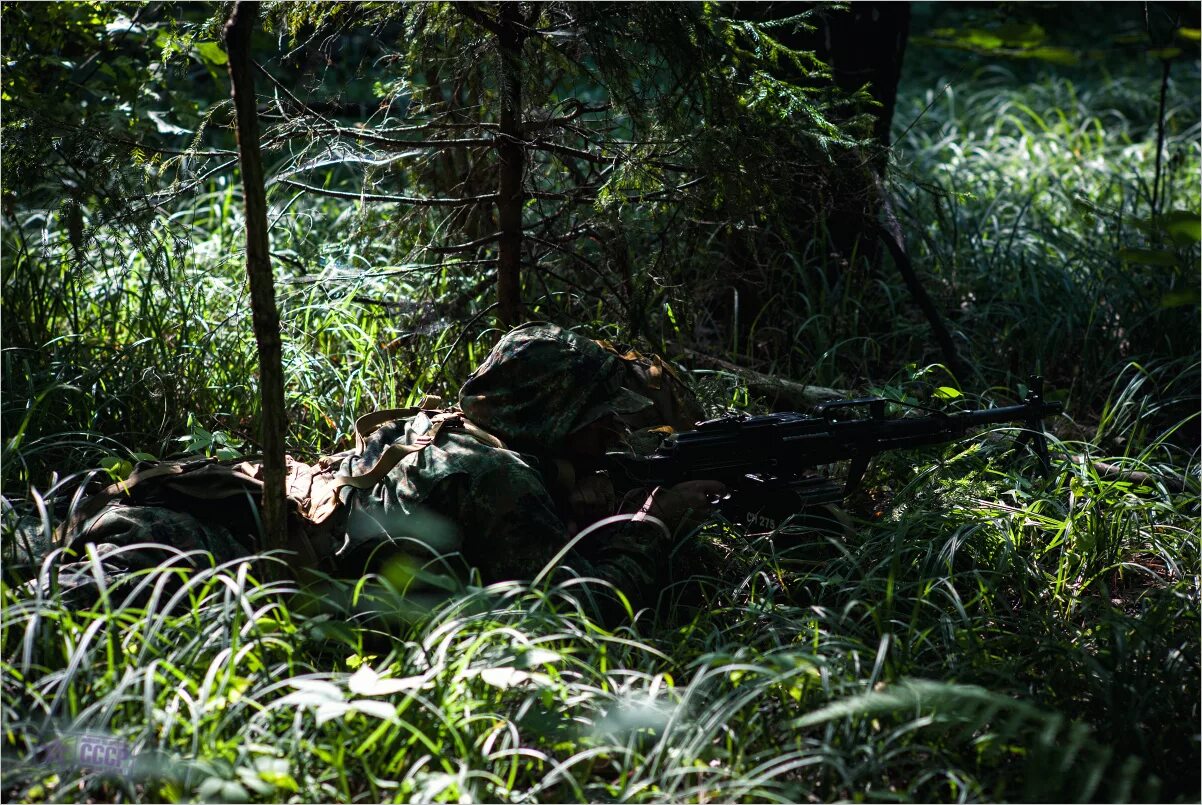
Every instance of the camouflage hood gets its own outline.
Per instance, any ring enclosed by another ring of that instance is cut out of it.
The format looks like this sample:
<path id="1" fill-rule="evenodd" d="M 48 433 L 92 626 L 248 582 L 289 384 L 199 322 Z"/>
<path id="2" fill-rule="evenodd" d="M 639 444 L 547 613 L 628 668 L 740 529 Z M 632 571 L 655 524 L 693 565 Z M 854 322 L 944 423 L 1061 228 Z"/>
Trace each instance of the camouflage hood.
<path id="1" fill-rule="evenodd" d="M 536 322 L 520 326 L 501 338 L 485 361 L 461 387 L 459 405 L 468 419 L 506 442 L 510 448 L 526 452 L 557 452 L 568 434 L 610 412 L 631 413 L 651 405 L 650 401 L 621 387 L 626 373 L 621 359 L 588 339 L 551 324 Z"/>

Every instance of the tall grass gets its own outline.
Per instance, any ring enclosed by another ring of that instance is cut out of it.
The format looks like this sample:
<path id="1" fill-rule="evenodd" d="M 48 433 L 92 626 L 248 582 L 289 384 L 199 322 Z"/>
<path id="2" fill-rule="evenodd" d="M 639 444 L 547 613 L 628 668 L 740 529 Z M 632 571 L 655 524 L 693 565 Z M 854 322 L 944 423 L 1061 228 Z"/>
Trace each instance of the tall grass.
<path id="1" fill-rule="evenodd" d="M 1199 333 L 1197 314 L 1197 238 L 1175 239 L 1167 232 L 1164 214 L 1175 210 L 1195 219 L 1202 204 L 1197 180 L 1202 163 L 1196 64 L 1181 69 L 1169 87 L 1164 150 L 1169 164 L 1155 215 L 1150 203 L 1155 160 L 1157 99 L 1134 64 L 1127 75 L 1109 75 L 1095 83 L 1049 73 L 1021 85 L 1003 66 L 982 67 L 969 82 L 952 82 L 930 75 L 899 111 L 899 124 L 908 126 L 895 148 L 904 179 L 897 183 L 917 262 L 937 284 L 965 353 L 978 359 L 977 383 L 987 385 L 1005 373 L 1044 372 L 1075 402 L 1093 407 L 1103 400 L 1107 389 L 1098 379 L 1114 377 L 1128 361 L 1196 356 Z"/>
<path id="2" fill-rule="evenodd" d="M 166 569 L 121 582 L 85 612 L 4 587 L 5 715 L 8 737 L 5 785 L 12 796 L 255 799 L 445 801 L 796 801 L 852 798 L 921 800 L 1122 800 L 1195 795 L 1198 746 L 1190 727 L 1198 718 L 1197 479 L 1184 494 L 1102 478 L 1089 468 L 1062 462 L 1055 484 L 1031 484 L 1028 466 L 1005 466 L 1006 444 L 978 436 L 897 490 L 890 515 L 860 523 L 855 538 L 823 548 L 822 536 L 783 533 L 759 543 L 720 527 L 707 538 L 734 556 L 721 579 L 695 582 L 704 607 L 641 615 L 631 625 L 606 630 L 581 609 L 579 585 L 549 588 L 514 583 L 404 596 L 387 576 L 328 583 L 314 594 L 252 581 L 256 571 L 244 563 L 195 573 Z M 126 779 L 23 761 L 56 734 L 118 734 L 135 749 L 135 766 Z M 119 606 L 138 584 L 155 592 L 144 608 Z"/>

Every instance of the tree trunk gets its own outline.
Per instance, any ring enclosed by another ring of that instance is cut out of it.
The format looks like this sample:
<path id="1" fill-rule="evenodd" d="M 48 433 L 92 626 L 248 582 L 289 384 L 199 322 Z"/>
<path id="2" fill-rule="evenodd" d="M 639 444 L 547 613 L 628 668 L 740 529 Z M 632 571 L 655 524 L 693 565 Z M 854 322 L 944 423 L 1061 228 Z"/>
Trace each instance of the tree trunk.
<path id="1" fill-rule="evenodd" d="M 879 246 L 871 231 L 880 214 L 882 200 L 876 192 L 877 177 L 885 177 L 891 143 L 890 132 L 910 23 L 910 4 L 906 2 L 852 2 L 844 9 L 823 10 L 816 45 L 816 54 L 830 65 L 836 85 L 849 93 L 867 85 L 869 93 L 881 106 L 867 109 L 873 116 L 873 142 L 868 153 L 843 156 L 847 181 L 843 191 L 835 200 L 827 222 L 833 245 L 848 260 L 855 253 L 875 271 L 881 258 Z"/>
<path id="2" fill-rule="evenodd" d="M 497 202 L 499 230 L 498 291 L 498 318 L 504 326 L 518 325 L 522 307 L 520 269 L 523 240 L 522 229 L 524 155 L 521 112 L 521 58 L 520 5 L 515 2 L 499 2 L 498 7 L 498 35 L 500 55 L 500 112 L 497 151 L 500 162 L 499 197 Z"/>
<path id="3" fill-rule="evenodd" d="M 830 204 L 821 220 L 800 221 L 791 236 L 799 243 L 825 236 L 837 258 L 829 261 L 824 271 L 828 285 L 836 286 L 853 263 L 866 267 L 869 274 L 876 274 L 882 261 L 882 247 L 875 235 L 883 201 L 877 189 L 888 165 L 891 126 L 910 23 L 910 5 L 906 2 L 854 2 L 833 9 L 810 2 L 772 1 L 737 4 L 735 16 L 760 22 L 785 19 L 818 7 L 813 30 L 780 26 L 773 31 L 783 45 L 793 49 L 812 51 L 830 66 L 834 84 L 850 93 L 867 84 L 870 96 L 880 104 L 845 112 L 869 112 L 873 117 L 872 140 L 863 150 L 837 153 L 839 181 L 831 188 Z M 761 306 L 754 281 L 739 285 L 740 299 L 750 314 L 742 318 L 747 323 L 754 321 Z M 806 70 L 784 60 L 772 70 L 778 79 L 805 85 L 810 81 Z M 745 341 L 751 330 L 745 328 L 738 340 Z"/>
<path id="4" fill-rule="evenodd" d="M 954 342 L 941 317 L 937 308 L 922 284 L 905 250 L 905 240 L 882 181 L 878 180 L 878 189 L 882 203 L 884 223 L 877 226 L 876 231 L 880 242 L 885 246 L 902 276 L 913 299 L 925 316 L 942 353 L 945 366 L 955 378 L 960 388 L 966 388 L 970 378 L 970 367 L 960 358 Z"/>
<path id="5" fill-rule="evenodd" d="M 795 49 L 810 50 L 830 66 L 835 84 L 849 93 L 867 84 L 869 93 L 881 106 L 858 110 L 870 112 L 874 118 L 873 137 L 880 147 L 871 164 L 882 174 L 887 164 L 887 148 L 891 145 L 890 131 L 910 24 L 911 11 L 909 2 L 870 2 L 858 0 L 843 7 L 820 9 L 814 30 L 779 28 L 773 32 L 785 46 Z M 763 22 L 787 18 L 815 8 L 816 3 L 787 0 L 783 2 L 743 3 L 736 7 L 736 17 Z M 780 79 L 795 81 L 806 78 L 804 70 L 800 72 L 791 64 L 781 63 L 775 71 Z"/>
<path id="6" fill-rule="evenodd" d="M 284 437 L 286 429 L 280 331 L 270 259 L 264 181 L 259 146 L 258 120 L 250 42 L 254 22 L 258 14 L 258 2 L 238 0 L 225 27 L 225 35 L 236 120 L 236 131 L 245 204 L 247 274 L 250 288 L 253 326 L 257 343 L 262 404 L 263 496 L 262 549 L 269 550 L 284 548 L 287 542 L 285 499 Z"/>
<path id="7" fill-rule="evenodd" d="M 887 150 L 891 144 L 890 131 L 904 56 L 909 34 L 911 11 L 909 2 L 851 2 L 846 10 L 826 12 L 818 55 L 830 64 L 836 83 L 844 90 L 852 92 L 867 84 L 871 95 L 882 106 L 871 110 L 875 119 L 873 137 L 882 148 L 874 156 L 873 165 L 882 176 L 887 165 Z"/>

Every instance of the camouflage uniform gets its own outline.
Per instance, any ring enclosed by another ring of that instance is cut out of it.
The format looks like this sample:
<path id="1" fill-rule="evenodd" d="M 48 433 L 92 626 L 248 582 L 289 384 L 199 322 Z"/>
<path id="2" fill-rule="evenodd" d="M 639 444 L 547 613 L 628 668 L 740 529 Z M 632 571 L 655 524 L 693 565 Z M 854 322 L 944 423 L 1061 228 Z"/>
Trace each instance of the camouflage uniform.
<path id="1" fill-rule="evenodd" d="M 100 591 L 95 574 L 98 570 L 106 588 L 113 589 L 121 580 L 126 582 L 114 597 L 113 604 L 121 604 L 136 585 L 135 572 L 151 570 L 166 564 L 183 568 L 203 568 L 250 555 L 251 550 L 224 526 L 187 513 L 160 506 L 115 505 L 105 508 L 90 524 L 86 531 L 71 540 L 71 552 L 78 559 L 60 566 L 56 575 L 65 602 L 76 607 L 88 607 L 98 599 Z M 89 544 L 95 549 L 97 564 L 96 569 L 87 557 Z M 148 585 L 134 601 L 143 602 L 151 592 Z"/>
<path id="2" fill-rule="evenodd" d="M 625 414 L 647 407 L 651 402 L 623 388 L 625 369 L 620 359 L 587 339 L 553 325 L 533 323 L 506 334 L 461 389 L 458 408 L 468 427 L 450 421 L 429 445 L 399 461 L 380 482 L 366 489 L 343 488 L 342 494 L 349 511 L 347 542 L 338 556 L 355 564 L 375 565 L 380 553 L 399 549 L 406 538 L 422 542 L 421 530 L 435 534 L 435 549 L 457 548 L 468 565 L 478 569 L 485 582 L 534 578 L 572 538 L 563 494 L 553 494 L 556 458 L 569 434 L 610 412 Z M 649 523 L 616 525 L 592 534 L 570 551 L 561 565 L 582 576 L 599 578 L 621 589 L 635 605 L 652 604 L 669 545 L 663 532 Z M 391 444 L 415 444 L 430 433 L 438 415 L 430 411 L 384 424 L 367 438 L 362 450 L 344 460 L 339 472 L 351 477 L 371 470 Z M 446 519 L 441 525 L 430 517 L 431 512 Z M 449 535 L 446 521 L 458 527 Z"/>
<path id="3" fill-rule="evenodd" d="M 347 483 L 338 492 L 340 507 L 323 525 L 338 532 L 321 564 L 347 576 L 380 569 L 389 557 L 456 553 L 487 582 L 534 578 L 572 539 L 565 489 L 554 493 L 558 457 L 569 434 L 609 413 L 630 414 L 650 406 L 650 401 L 623 388 L 627 370 L 621 358 L 587 339 L 550 324 L 532 323 L 506 334 L 461 389 L 458 407 L 450 412 L 423 411 L 382 423 L 328 471 Z M 219 563 L 254 553 L 261 485 L 252 466 L 243 465 L 237 474 L 210 464 L 194 474 L 229 491 L 210 508 L 190 497 L 171 497 L 171 484 L 185 484 L 190 476 L 139 486 L 86 521 L 67 528 L 64 541 L 82 558 L 86 543 L 96 543 L 104 574 L 111 580 L 177 555 L 172 549 L 207 551 Z M 625 523 L 599 530 L 571 549 L 556 572 L 598 578 L 622 590 L 635 606 L 653 604 L 669 546 L 666 534 L 650 523 Z M 86 561 L 60 568 L 63 585 L 88 588 L 91 571 Z M 369 477 L 394 445 L 411 451 L 370 484 L 352 485 L 355 478 Z M 293 514 L 292 533 L 312 530 L 312 509 L 301 504 Z M 184 564 L 208 565 L 203 553 L 184 560 Z"/>
<path id="4" fill-rule="evenodd" d="M 168 563 L 179 568 L 206 568 L 254 555 L 259 549 L 262 488 L 257 465 L 200 458 L 178 461 L 140 462 L 130 477 L 74 503 L 58 530 L 57 543 L 68 548 L 54 575 L 69 604 L 86 607 L 98 599 L 100 582 L 108 587 L 123 582 L 113 601 L 118 605 L 139 582 L 133 575 Z M 289 514 L 291 532 L 303 536 L 304 519 L 296 500 Z M 89 560 L 89 546 L 95 551 L 97 562 Z M 307 547 L 307 540 L 295 547 Z"/>

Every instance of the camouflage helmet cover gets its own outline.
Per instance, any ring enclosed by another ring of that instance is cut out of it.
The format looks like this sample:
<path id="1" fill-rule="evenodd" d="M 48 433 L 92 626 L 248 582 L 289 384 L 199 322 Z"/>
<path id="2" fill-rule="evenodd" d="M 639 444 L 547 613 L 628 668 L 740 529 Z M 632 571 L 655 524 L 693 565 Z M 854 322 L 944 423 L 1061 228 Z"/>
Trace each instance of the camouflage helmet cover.
<path id="1" fill-rule="evenodd" d="M 587 338 L 549 323 L 531 322 L 512 330 L 498 342 L 484 362 L 461 387 L 459 405 L 468 419 L 501 438 L 514 449 L 538 452 L 556 452 L 567 435 L 609 413 L 632 413 L 652 405 L 651 401 L 622 387 L 626 372 L 621 360 Z"/>

